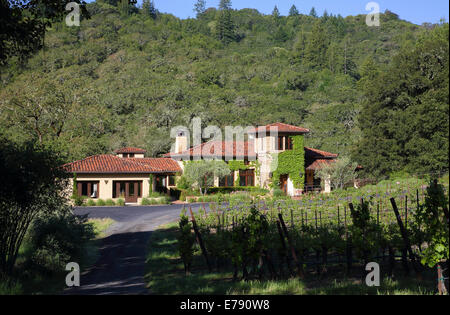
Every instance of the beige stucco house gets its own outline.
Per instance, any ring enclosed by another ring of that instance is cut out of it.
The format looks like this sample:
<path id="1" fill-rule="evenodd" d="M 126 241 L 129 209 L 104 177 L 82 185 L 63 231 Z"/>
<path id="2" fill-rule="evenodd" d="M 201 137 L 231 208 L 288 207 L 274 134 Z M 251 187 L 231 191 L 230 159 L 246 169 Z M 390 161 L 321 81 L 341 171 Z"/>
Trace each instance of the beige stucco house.
<path id="1" fill-rule="evenodd" d="M 64 165 L 68 172 L 75 173 L 77 177 L 77 190 L 79 195 L 89 198 L 113 199 L 124 198 L 127 203 L 137 203 L 149 195 L 151 184 L 152 190 L 167 193 L 176 186 L 176 177 L 182 174 L 185 161 L 193 159 L 221 158 L 227 160 L 242 161 L 243 169 L 235 170 L 229 175 L 223 178 L 215 178 L 215 186 L 253 186 L 268 188 L 273 180 L 274 168 L 274 160 L 282 153 L 294 149 L 292 138 L 296 136 L 302 136 L 309 133 L 308 129 L 280 123 L 276 123 L 249 130 L 247 141 L 212 141 L 188 148 L 189 141 L 183 132 L 178 133 L 175 142 L 174 151 L 167 154 L 160 158 L 145 158 L 146 151 L 138 148 L 125 148 L 115 151 L 115 155 L 99 155 L 90 157 Z M 305 180 L 300 187 L 296 187 L 288 174 L 281 174 L 277 184 L 287 195 L 296 196 L 314 190 L 329 192 L 331 189 L 328 181 L 322 185 L 316 175 L 317 170 L 334 162 L 338 156 L 335 154 L 306 147 L 297 151 L 304 160 L 304 169 L 300 170 Z M 275 137 L 270 131 L 277 130 Z"/>

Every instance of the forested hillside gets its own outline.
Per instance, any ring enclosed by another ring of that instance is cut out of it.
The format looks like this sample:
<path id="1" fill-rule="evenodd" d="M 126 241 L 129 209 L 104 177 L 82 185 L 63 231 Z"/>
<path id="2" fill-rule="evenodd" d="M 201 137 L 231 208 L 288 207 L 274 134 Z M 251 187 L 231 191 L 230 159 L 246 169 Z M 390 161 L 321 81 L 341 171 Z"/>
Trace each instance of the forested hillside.
<path id="1" fill-rule="evenodd" d="M 1 69 L 0 112 L 1 132 L 9 138 L 19 142 L 31 137 L 58 150 L 69 161 L 100 153 L 106 153 L 125 145 L 143 147 L 153 156 L 168 152 L 171 144 L 169 133 L 171 127 L 189 124 L 192 117 L 201 117 L 203 125 L 256 125 L 278 122 L 304 126 L 313 130 L 306 140 L 306 145 L 344 155 L 352 155 L 357 162 L 367 164 L 366 172 L 382 176 L 396 170 L 427 171 L 448 167 L 448 124 L 448 36 L 448 24 L 420 26 L 401 20 L 392 11 L 381 15 L 381 27 L 367 27 L 364 16 L 343 17 L 325 13 L 319 17 L 313 10 L 308 16 L 292 9 L 289 16 L 280 16 L 276 9 L 272 15 L 264 15 L 253 9 L 232 10 L 227 7 L 205 9 L 199 7 L 197 18 L 182 20 L 171 15 L 160 13 L 147 0 L 141 9 L 113 1 L 99 0 L 87 5 L 92 18 L 81 21 L 81 27 L 69 27 L 62 23 L 54 24 L 45 36 L 45 46 L 23 65 L 13 58 Z M 428 164 L 429 146 L 434 150 Z M 412 135 L 408 128 L 415 128 L 416 134 Z M 423 123 L 433 125 L 423 130 Z M 412 144 L 410 137 L 420 138 Z M 379 126 L 380 121 L 390 126 Z"/>

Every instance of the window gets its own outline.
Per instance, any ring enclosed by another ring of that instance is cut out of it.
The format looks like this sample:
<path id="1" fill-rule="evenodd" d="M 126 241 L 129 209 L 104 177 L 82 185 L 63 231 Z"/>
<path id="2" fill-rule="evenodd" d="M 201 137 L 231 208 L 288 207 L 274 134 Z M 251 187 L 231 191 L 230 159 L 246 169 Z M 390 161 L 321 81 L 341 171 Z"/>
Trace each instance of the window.
<path id="1" fill-rule="evenodd" d="M 122 181 L 113 181 L 113 187 L 112 194 L 113 198 L 117 198 L 138 197 L 142 197 L 142 181 L 132 181 L 128 182 Z"/>
<path id="2" fill-rule="evenodd" d="M 278 150 L 283 150 L 283 138 L 282 136 L 278 136 L 278 145 L 277 143 Z"/>
<path id="3" fill-rule="evenodd" d="M 293 150 L 293 142 L 291 137 L 285 137 L 285 150 Z"/>
<path id="4" fill-rule="evenodd" d="M 231 172 L 230 175 L 224 177 L 220 179 L 219 184 L 220 187 L 230 187 L 234 186 L 234 172 Z"/>
<path id="5" fill-rule="evenodd" d="M 174 186 L 176 185 L 175 176 L 169 176 L 169 186 Z"/>
<path id="6" fill-rule="evenodd" d="M 97 181 L 94 182 L 90 181 L 78 181 L 77 184 L 78 195 L 81 197 L 86 197 L 95 199 L 99 197 L 99 182 Z"/>
<path id="7" fill-rule="evenodd" d="M 255 184 L 255 171 L 252 169 L 248 170 L 240 170 L 240 176 L 239 185 L 242 186 L 254 186 Z"/>

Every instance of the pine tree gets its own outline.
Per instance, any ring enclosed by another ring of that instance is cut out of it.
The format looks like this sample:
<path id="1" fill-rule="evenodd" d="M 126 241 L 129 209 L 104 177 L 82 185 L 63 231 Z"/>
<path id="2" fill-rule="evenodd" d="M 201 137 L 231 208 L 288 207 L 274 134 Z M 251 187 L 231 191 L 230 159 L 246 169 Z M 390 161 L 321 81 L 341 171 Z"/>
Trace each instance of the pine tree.
<path id="1" fill-rule="evenodd" d="M 228 44 L 236 39 L 235 32 L 235 26 L 232 19 L 231 6 L 231 0 L 221 0 L 219 4 L 219 11 L 220 11 L 216 29 L 217 38 L 225 44 Z"/>
<path id="2" fill-rule="evenodd" d="M 206 0 L 198 0 L 196 4 L 194 6 L 194 12 L 196 12 L 196 14 L 197 18 L 201 17 L 205 12 L 206 10 Z"/>
<path id="3" fill-rule="evenodd" d="M 276 5 L 273 10 L 272 15 L 275 19 L 278 19 L 280 17 L 280 13 L 278 8 L 277 7 Z"/>
<path id="4" fill-rule="evenodd" d="M 309 14 L 311 16 L 317 18 L 317 14 L 315 9 L 313 6 Z"/>
<path id="5" fill-rule="evenodd" d="M 156 19 L 157 15 L 157 11 L 153 0 L 143 0 L 142 10 L 143 14 L 144 14 L 151 17 L 151 18 Z"/>
<path id="6" fill-rule="evenodd" d="M 328 44 L 327 35 L 325 30 L 320 20 L 317 20 L 313 27 L 312 32 L 308 40 L 305 50 L 305 58 L 311 67 L 316 68 L 321 68 L 325 66 L 327 62 L 326 60 Z"/>
<path id="7" fill-rule="evenodd" d="M 295 5 L 291 5 L 293 6 L 291 7 L 289 12 L 289 16 L 298 16 L 299 14 L 299 12 Z"/>
<path id="8" fill-rule="evenodd" d="M 219 10 L 230 10 L 232 5 L 231 0 L 221 0 L 219 4 Z"/>
<path id="9" fill-rule="evenodd" d="M 303 61 L 305 53 L 306 43 L 306 37 L 304 32 L 303 29 L 297 34 L 297 39 L 294 45 L 291 56 L 291 62 L 295 64 L 301 64 Z"/>

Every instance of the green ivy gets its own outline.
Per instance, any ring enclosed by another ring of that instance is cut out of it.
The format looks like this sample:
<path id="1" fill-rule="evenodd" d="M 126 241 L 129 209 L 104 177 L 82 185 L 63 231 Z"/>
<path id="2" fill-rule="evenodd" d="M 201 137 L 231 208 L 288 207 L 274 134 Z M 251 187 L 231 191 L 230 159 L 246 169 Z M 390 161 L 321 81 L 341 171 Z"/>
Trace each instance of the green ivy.
<path id="1" fill-rule="evenodd" d="M 289 150 L 282 152 L 278 154 L 278 165 L 276 169 L 272 166 L 273 173 L 272 182 L 272 187 L 279 186 L 280 176 L 283 175 L 288 174 L 293 184 L 296 189 L 303 189 L 305 180 L 305 168 L 304 139 L 303 135 L 292 136 L 293 146 L 293 150 Z M 276 160 L 277 156 L 274 156 L 274 160 Z M 299 176 L 301 172 L 302 176 Z"/>
<path id="2" fill-rule="evenodd" d="M 233 160 L 228 162 L 228 165 L 231 171 L 234 171 L 245 170 L 249 169 L 250 165 L 245 165 L 245 162 L 242 160 Z"/>
<path id="3" fill-rule="evenodd" d="M 233 160 L 228 162 L 228 165 L 231 171 L 233 172 L 241 170 L 247 170 L 253 168 L 255 169 L 255 173 L 259 178 L 260 172 L 260 163 L 257 161 L 250 161 L 249 165 L 245 165 L 245 162 L 242 160 Z M 234 186 L 239 186 L 240 182 L 239 175 L 234 181 Z"/>

